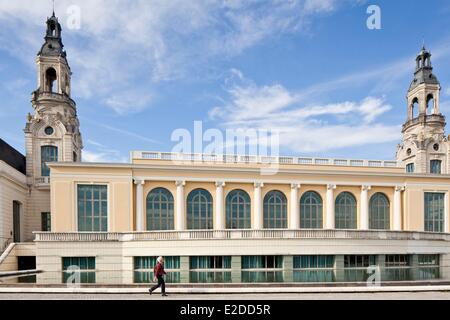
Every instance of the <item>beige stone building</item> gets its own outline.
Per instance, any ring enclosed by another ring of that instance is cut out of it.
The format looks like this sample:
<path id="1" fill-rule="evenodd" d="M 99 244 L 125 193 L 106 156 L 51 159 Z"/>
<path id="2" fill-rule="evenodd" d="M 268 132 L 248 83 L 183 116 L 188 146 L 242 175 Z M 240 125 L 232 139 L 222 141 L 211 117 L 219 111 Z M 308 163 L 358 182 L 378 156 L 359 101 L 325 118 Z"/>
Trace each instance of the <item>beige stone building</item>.
<path id="1" fill-rule="evenodd" d="M 159 152 L 132 152 L 129 164 L 80 163 L 82 146 L 75 104 L 70 98 L 70 69 L 62 46 L 60 26 L 53 15 L 48 21 L 46 41 L 37 58 L 39 88 L 33 95 L 34 114 L 29 116 L 25 131 L 26 141 L 26 177 L 17 175 L 17 190 L 24 193 L 25 217 L 22 241 L 34 240 L 33 244 L 11 244 L 0 260 L 0 269 L 13 268 L 19 254 L 36 256 L 36 268 L 45 272 L 36 277 L 39 283 L 60 283 L 70 280 L 72 266 L 79 268 L 82 282 L 125 284 L 150 282 L 155 257 L 165 255 L 172 282 L 221 282 L 344 282 L 365 281 L 370 275 L 367 268 L 379 268 L 382 281 L 411 281 L 448 279 L 450 275 L 450 210 L 449 206 L 450 178 L 450 150 L 445 132 L 445 118 L 439 111 L 440 84 L 432 71 L 430 54 L 424 47 L 417 57 L 414 79 L 409 89 L 402 143 L 398 147 L 396 160 L 391 161 L 235 155 L 178 154 Z M 263 170 L 276 164 L 277 170 L 273 175 L 262 175 Z M 39 217 L 50 223 L 46 231 L 41 229 Z"/>

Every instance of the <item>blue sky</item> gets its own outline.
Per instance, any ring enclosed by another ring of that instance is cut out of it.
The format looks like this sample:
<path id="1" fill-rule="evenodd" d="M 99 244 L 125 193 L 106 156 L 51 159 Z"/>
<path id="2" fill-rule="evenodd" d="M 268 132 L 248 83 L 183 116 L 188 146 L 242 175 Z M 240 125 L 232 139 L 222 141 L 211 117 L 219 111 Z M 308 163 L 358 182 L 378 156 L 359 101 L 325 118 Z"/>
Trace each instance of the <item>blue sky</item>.
<path id="1" fill-rule="evenodd" d="M 193 131 L 194 121 L 202 121 L 204 129 L 251 128 L 280 130 L 280 153 L 286 155 L 321 156 L 348 158 L 394 159 L 397 144 L 401 141 L 401 125 L 406 117 L 406 94 L 414 69 L 414 59 L 424 40 L 431 53 L 434 71 L 441 83 L 441 111 L 448 116 L 450 112 L 450 44 L 450 2 L 443 0 L 418 1 L 308 0 L 221 0 L 128 0 L 56 0 L 56 11 L 63 28 L 63 41 L 73 73 L 73 98 L 77 103 L 84 143 L 84 160 L 104 162 L 127 161 L 131 150 L 171 151 L 175 143 L 171 141 L 171 134 L 177 127 Z M 43 42 L 46 16 L 51 15 L 51 0 L 0 0 L 0 136 L 23 153 L 24 145 L 23 131 L 27 113 L 31 112 L 30 95 L 36 88 L 35 56 Z M 381 9 L 381 30 L 369 30 L 366 25 L 367 7 L 376 3 Z M 72 4 L 80 8 L 80 29 L 68 28 L 68 9 Z"/>

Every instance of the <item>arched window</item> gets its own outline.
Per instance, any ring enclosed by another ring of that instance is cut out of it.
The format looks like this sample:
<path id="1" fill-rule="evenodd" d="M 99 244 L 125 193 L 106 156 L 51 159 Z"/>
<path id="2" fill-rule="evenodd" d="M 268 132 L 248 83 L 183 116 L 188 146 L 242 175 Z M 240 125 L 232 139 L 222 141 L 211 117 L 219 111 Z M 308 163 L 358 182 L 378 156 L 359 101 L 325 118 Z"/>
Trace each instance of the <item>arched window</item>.
<path id="1" fill-rule="evenodd" d="M 146 205 L 147 229 L 148 231 L 155 230 L 174 230 L 174 200 L 172 195 L 170 191 L 164 188 L 156 188 L 151 191 L 147 196 Z"/>
<path id="2" fill-rule="evenodd" d="M 46 177 L 50 175 L 50 169 L 47 165 L 47 163 L 52 162 L 57 162 L 58 160 L 58 148 L 54 146 L 42 146 L 41 149 L 41 175 L 42 177 Z"/>
<path id="3" fill-rule="evenodd" d="M 269 191 L 264 198 L 264 228 L 287 228 L 287 200 L 285 196 L 282 192 L 278 191 Z"/>
<path id="4" fill-rule="evenodd" d="M 53 85 L 57 78 L 57 74 L 55 69 L 53 68 L 49 68 L 46 72 L 46 92 L 53 92 Z"/>
<path id="5" fill-rule="evenodd" d="M 300 200 L 300 227 L 306 229 L 318 229 L 323 228 L 323 206 L 322 199 L 319 194 L 313 191 L 308 191 L 303 194 Z"/>
<path id="6" fill-rule="evenodd" d="M 418 98 L 414 98 L 412 101 L 411 108 L 411 117 L 412 119 L 417 117 L 419 112 L 419 103 Z"/>
<path id="7" fill-rule="evenodd" d="M 227 195 L 226 200 L 226 229 L 247 229 L 251 228 L 251 202 L 250 197 L 246 191 L 240 190 L 233 190 Z"/>
<path id="8" fill-rule="evenodd" d="M 427 97 L 427 106 L 426 113 L 428 114 L 433 113 L 434 109 L 434 104 L 435 104 L 433 95 L 431 94 L 430 93 Z"/>
<path id="9" fill-rule="evenodd" d="M 390 204 L 388 198 L 382 193 L 375 193 L 370 199 L 369 227 L 370 229 L 383 230 L 390 230 Z"/>
<path id="10" fill-rule="evenodd" d="M 354 196 L 349 192 L 342 192 L 337 196 L 335 203 L 335 229 L 356 229 L 357 225 L 356 210 L 356 200 Z"/>
<path id="11" fill-rule="evenodd" d="M 188 229 L 199 229 L 197 230 L 212 229 L 213 227 L 213 210 L 212 205 L 213 203 L 211 194 L 207 190 L 201 189 L 195 189 L 189 193 L 187 200 L 187 223 Z"/>

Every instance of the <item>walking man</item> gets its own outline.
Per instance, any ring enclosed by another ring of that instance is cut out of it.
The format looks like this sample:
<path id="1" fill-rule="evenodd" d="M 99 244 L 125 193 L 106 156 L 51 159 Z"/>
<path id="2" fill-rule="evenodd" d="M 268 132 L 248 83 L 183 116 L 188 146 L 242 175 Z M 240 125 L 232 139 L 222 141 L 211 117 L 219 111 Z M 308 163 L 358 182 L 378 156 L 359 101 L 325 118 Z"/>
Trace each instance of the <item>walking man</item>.
<path id="1" fill-rule="evenodd" d="M 154 268 L 154 281 L 158 283 L 151 288 L 149 290 L 150 296 L 153 292 L 153 291 L 160 287 L 161 287 L 162 296 L 168 296 L 165 292 L 165 286 L 164 275 L 166 275 L 166 273 L 164 270 L 164 258 L 162 257 L 158 257 L 156 266 Z"/>

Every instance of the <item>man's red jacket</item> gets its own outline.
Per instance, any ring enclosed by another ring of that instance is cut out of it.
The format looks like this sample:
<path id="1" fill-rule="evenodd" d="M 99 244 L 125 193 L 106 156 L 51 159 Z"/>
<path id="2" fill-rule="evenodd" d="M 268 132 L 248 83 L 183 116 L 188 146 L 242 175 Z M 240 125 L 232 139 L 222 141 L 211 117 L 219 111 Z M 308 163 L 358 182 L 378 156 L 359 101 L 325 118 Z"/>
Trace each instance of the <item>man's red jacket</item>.
<path id="1" fill-rule="evenodd" d="M 160 263 L 158 262 L 154 269 L 154 276 L 156 277 L 165 275 L 167 273 L 164 270 L 164 266 Z"/>

